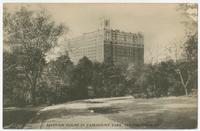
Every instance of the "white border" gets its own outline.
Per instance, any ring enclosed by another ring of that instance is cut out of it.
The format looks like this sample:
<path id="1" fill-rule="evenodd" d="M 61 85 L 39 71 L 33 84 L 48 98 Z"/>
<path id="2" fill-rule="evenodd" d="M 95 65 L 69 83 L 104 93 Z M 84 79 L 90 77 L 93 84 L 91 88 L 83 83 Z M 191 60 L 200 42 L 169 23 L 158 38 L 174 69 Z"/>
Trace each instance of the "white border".
<path id="1" fill-rule="evenodd" d="M 197 125 L 198 123 L 197 128 L 198 129 L 199 129 L 200 121 L 199 122 L 200 115 L 199 111 L 200 111 L 199 107 L 200 103 L 199 94 L 200 94 L 199 85 L 200 79 L 199 75 L 200 73 L 199 69 L 200 67 L 200 60 L 199 55 L 200 57 L 200 51 L 199 53 L 200 49 L 199 42 L 200 38 L 199 34 L 200 28 L 199 24 L 200 22 L 200 16 L 199 11 L 200 13 L 200 6 L 199 8 L 200 4 L 198 1 L 198 70 L 197 68 L 198 72 L 198 82 L 197 87 L 198 85 L 197 89 L 198 87 L 198 107 L 197 105 L 198 109 L 198 120 Z"/>
<path id="2" fill-rule="evenodd" d="M 3 0 L 3 3 L 198 3 L 198 0 Z"/>
<path id="3" fill-rule="evenodd" d="M 3 90 L 3 54 L 3 33 L 2 29 L 3 25 L 3 3 L 198 3 L 198 6 L 200 5 L 198 0 L 4 0 L 2 1 L 0 0 L 0 64 L 0 86 L 1 84 L 0 91 L 1 94 L 0 107 L 1 105 L 0 110 L 2 111 L 0 117 L 0 130 L 13 130 L 11 129 L 3 129 Z M 198 120 L 198 125 L 197 129 L 189 129 L 192 130 L 198 130 L 200 123 L 199 119 Z M 199 113 L 199 103 L 200 105 L 199 96 L 198 98 L 198 111 Z M 198 59 L 198 69 L 199 69 L 200 65 L 199 56 Z M 198 14 L 198 24 L 200 20 L 200 19 L 199 12 Z M 198 47 L 198 56 L 200 55 L 199 51 L 200 49 L 199 45 Z M 136 129 L 139 131 L 143 131 L 143 129 Z M 180 129 L 173 129 L 173 131 L 177 131 Z M 200 94 L 200 90 L 198 90 L 198 95 Z M 198 113 L 198 119 L 199 117 L 200 119 L 200 114 Z M 200 28 L 198 25 L 198 33 Z M 199 34 L 198 36 L 198 40 L 200 40 Z M 200 71 L 198 70 L 198 75 L 199 76 Z M 198 83 L 200 80 L 200 78 L 198 77 Z M 111 130 L 109 129 L 104 129 L 109 131 Z M 198 13 L 200 10 L 199 7 L 198 9 Z M 67 130 L 72 131 L 71 129 L 67 129 Z M 132 130 L 137 130 L 135 129 L 129 129 Z M 58 129 L 56 131 L 60 130 L 62 129 Z M 48 130 L 46 129 L 41 129 L 44 130 Z M 100 130 L 104 130 L 102 129 L 97 129 Z M 169 129 L 164 129 L 167 130 L 171 130 Z M 121 129 L 123 130 L 125 131 L 125 129 Z M 161 129 L 157 130 L 159 131 Z M 76 130 L 78 130 L 77 128 Z M 188 130 L 187 128 L 186 130 Z"/>
<path id="4" fill-rule="evenodd" d="M 3 5 L 0 1 L 0 91 L 1 95 L 0 106 L 0 110 L 2 111 L 0 115 L 0 127 L 3 128 L 3 27 L 2 29 L 3 25 Z"/>

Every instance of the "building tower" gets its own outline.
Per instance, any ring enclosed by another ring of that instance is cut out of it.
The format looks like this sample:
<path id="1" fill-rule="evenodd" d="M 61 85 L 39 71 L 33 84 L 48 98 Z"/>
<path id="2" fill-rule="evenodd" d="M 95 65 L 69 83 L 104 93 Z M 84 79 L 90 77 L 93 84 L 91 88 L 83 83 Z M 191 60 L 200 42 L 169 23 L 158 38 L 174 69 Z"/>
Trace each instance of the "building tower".
<path id="1" fill-rule="evenodd" d="M 101 17 L 100 20 L 100 29 L 110 30 L 111 29 L 110 24 L 110 19 L 105 17 Z"/>

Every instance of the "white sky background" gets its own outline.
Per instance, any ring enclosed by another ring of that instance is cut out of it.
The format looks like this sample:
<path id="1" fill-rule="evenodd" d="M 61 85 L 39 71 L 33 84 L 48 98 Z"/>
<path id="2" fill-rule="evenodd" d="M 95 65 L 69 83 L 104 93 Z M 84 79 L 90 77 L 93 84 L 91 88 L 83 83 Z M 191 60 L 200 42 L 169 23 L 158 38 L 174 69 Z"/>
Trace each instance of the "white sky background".
<path id="1" fill-rule="evenodd" d="M 111 22 L 111 27 L 114 29 L 118 29 L 127 32 L 136 32 L 140 31 L 144 33 L 145 62 L 149 62 L 149 59 L 153 57 L 153 61 L 156 62 L 166 59 L 169 55 L 173 58 L 175 53 L 173 50 L 169 53 L 166 48 L 174 46 L 175 42 L 179 48 L 182 45 L 185 34 L 184 29 L 185 31 L 184 25 L 180 22 L 184 20 L 181 13 L 176 10 L 178 5 L 179 4 L 29 4 L 30 9 L 45 8 L 52 15 L 54 20 L 58 23 L 62 23 L 66 25 L 70 30 L 66 37 L 68 38 L 78 36 L 84 33 L 94 31 L 98 29 L 100 25 L 100 17 L 109 17 Z M 62 42 L 60 44 L 61 46 L 54 50 L 49 58 L 55 57 L 54 53 L 58 52 L 61 48 L 63 50 L 63 45 L 66 46 L 68 45 Z M 9 4 L 5 6 L 9 9 L 15 9 L 19 6 Z"/>

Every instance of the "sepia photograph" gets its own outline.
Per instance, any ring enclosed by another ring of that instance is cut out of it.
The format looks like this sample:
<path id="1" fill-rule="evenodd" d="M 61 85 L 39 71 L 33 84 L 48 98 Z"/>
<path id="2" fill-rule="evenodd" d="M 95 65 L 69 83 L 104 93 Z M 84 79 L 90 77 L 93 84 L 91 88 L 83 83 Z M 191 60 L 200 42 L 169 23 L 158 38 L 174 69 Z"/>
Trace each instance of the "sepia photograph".
<path id="1" fill-rule="evenodd" d="M 3 119 L 3 129 L 197 129 L 198 125 L 198 9 L 198 3 L 13 3 L 3 3 L 3 14 L 2 19 L 3 31 L 3 71 L 3 97 L 2 111 Z"/>

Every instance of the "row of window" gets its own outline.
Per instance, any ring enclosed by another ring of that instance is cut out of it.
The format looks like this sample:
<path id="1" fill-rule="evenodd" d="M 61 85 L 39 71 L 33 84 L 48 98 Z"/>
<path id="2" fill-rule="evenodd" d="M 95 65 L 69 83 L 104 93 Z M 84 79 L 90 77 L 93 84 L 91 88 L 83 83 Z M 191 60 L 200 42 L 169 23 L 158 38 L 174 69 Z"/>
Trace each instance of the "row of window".
<path id="1" fill-rule="evenodd" d="M 120 56 L 135 56 L 139 55 L 140 56 L 144 53 L 143 49 L 138 48 L 138 49 L 123 47 L 119 48 L 121 47 L 115 47 L 114 50 L 115 55 Z"/>
<path id="2" fill-rule="evenodd" d="M 105 39 L 108 40 L 113 39 L 111 40 L 124 41 L 135 42 L 139 41 L 143 41 L 143 37 L 141 37 L 133 35 L 124 35 L 112 34 L 112 35 L 111 37 L 109 32 L 106 32 Z"/>

